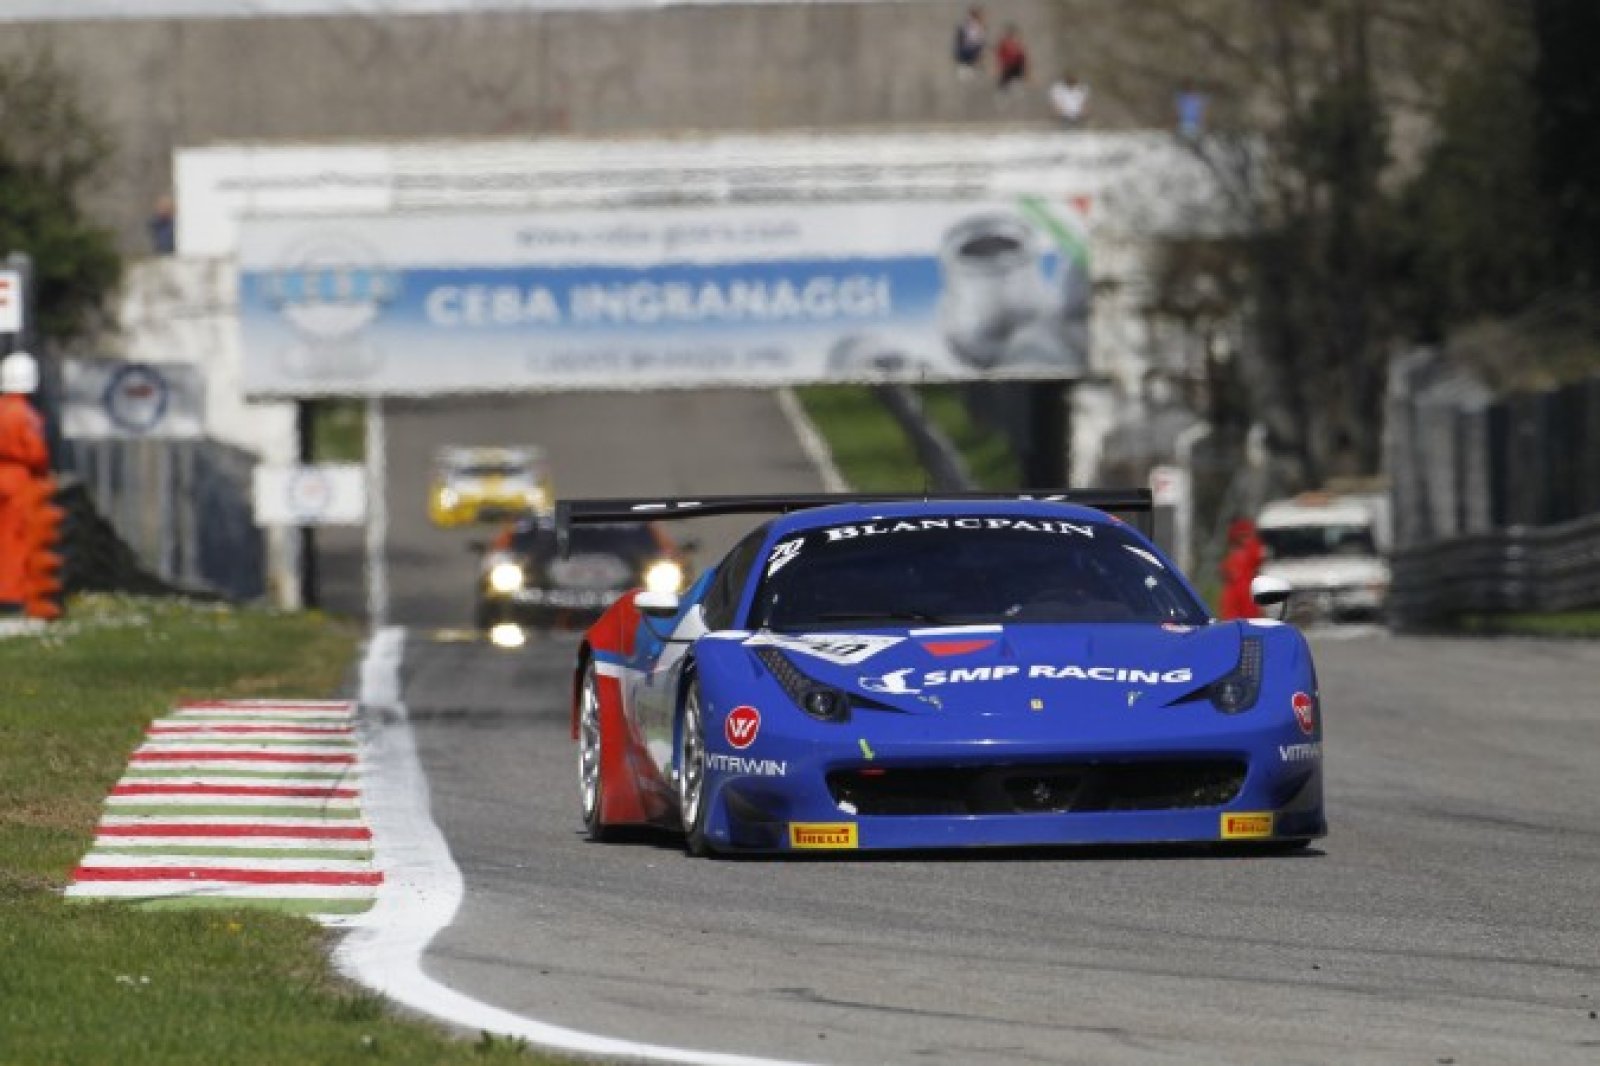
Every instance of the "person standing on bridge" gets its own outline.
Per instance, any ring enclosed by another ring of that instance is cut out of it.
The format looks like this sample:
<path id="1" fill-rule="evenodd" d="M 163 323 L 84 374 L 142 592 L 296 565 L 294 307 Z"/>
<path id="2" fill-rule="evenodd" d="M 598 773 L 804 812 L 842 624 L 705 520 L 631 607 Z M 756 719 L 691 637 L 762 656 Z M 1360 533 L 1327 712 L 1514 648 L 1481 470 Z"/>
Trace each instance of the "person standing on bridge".
<path id="1" fill-rule="evenodd" d="M 1084 84 L 1072 72 L 1066 71 L 1052 85 L 1048 93 L 1049 101 L 1062 126 L 1069 129 L 1078 128 L 1085 116 L 1089 93 L 1088 87 Z"/>
<path id="2" fill-rule="evenodd" d="M 970 80 L 979 67 L 988 42 L 988 33 L 982 8 L 974 5 L 956 27 L 953 51 L 958 77 L 964 80 Z"/>
<path id="3" fill-rule="evenodd" d="M 43 422 L 28 398 L 39 386 L 39 366 L 30 354 L 17 352 L 0 360 L 0 614 L 20 611 L 29 594 L 27 572 L 35 481 L 48 476 L 49 461 Z"/>
<path id="4" fill-rule="evenodd" d="M 997 74 L 997 89 L 1002 92 L 1007 91 L 1013 83 L 1025 81 L 1027 76 L 1027 54 L 1016 24 L 1008 24 L 1001 39 L 996 48 Z"/>

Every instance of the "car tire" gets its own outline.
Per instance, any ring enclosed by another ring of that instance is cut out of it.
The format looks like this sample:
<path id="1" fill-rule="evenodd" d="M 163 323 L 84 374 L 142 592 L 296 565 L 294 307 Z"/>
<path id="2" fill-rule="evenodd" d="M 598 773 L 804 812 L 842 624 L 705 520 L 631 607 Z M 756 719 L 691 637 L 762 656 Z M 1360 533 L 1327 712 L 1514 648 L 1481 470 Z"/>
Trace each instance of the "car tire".
<path id="1" fill-rule="evenodd" d="M 588 838 L 601 843 L 612 838 L 615 830 L 604 821 L 603 758 L 605 742 L 604 718 L 601 707 L 596 673 L 592 661 L 585 668 L 579 696 L 579 760 L 580 806 Z"/>
<path id="2" fill-rule="evenodd" d="M 705 794 L 706 753 L 703 709 L 698 678 L 691 677 L 685 687 L 682 718 L 678 742 L 678 798 L 685 836 L 685 849 L 692 857 L 709 857 L 715 853 L 705 833 L 708 805 Z"/>

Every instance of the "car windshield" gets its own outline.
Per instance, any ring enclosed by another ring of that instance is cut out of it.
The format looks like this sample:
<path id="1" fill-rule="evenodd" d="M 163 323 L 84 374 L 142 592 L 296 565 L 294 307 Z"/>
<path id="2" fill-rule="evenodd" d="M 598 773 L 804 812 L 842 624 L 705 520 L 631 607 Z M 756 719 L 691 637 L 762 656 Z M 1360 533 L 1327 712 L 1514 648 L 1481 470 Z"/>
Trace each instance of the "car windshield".
<path id="1" fill-rule="evenodd" d="M 499 477 L 503 478 L 526 477 L 532 472 L 527 464 L 506 462 L 481 462 L 452 467 L 449 472 L 450 476 L 461 478 L 482 478 Z"/>
<path id="2" fill-rule="evenodd" d="M 640 523 L 576 525 L 569 529 L 569 555 L 607 554 L 630 560 L 637 560 L 661 554 L 660 546 L 648 525 Z M 558 555 L 554 526 L 542 523 L 519 526 L 513 535 L 512 551 L 540 559 L 549 559 Z"/>
<path id="3" fill-rule="evenodd" d="M 752 624 L 767 629 L 808 629 L 850 625 L 1045 622 L 1126 622 L 1199 624 L 1207 613 L 1163 562 L 1118 525 L 1017 516 L 962 516 L 889 519 L 808 530 L 777 543 L 764 564 L 752 612 Z"/>
<path id="4" fill-rule="evenodd" d="M 1259 529 L 1259 535 L 1266 549 L 1268 557 L 1276 560 L 1334 555 L 1351 555 L 1368 556 L 1377 554 L 1370 526 L 1351 523 L 1290 526 Z"/>

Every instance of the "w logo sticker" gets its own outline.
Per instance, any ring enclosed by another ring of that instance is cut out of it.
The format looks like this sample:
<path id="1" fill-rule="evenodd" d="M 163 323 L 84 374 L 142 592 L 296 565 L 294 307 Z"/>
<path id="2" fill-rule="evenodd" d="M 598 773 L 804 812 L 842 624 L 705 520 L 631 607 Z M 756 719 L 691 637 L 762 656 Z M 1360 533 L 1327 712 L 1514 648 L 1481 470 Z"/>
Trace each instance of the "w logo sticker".
<path id="1" fill-rule="evenodd" d="M 747 748 L 754 742 L 758 734 L 760 725 L 760 714 L 756 708 L 747 705 L 736 707 L 725 720 L 725 737 L 729 745 L 740 750 Z"/>

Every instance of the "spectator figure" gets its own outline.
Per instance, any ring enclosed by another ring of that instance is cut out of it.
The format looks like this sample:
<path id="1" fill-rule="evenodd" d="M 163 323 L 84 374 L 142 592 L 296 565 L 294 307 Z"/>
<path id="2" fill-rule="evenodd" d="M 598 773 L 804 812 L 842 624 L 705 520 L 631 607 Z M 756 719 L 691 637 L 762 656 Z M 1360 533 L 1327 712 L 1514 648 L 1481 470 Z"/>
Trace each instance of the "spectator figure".
<path id="1" fill-rule="evenodd" d="M 1202 92 L 1191 83 L 1187 82 L 1180 87 L 1175 96 L 1175 105 L 1177 132 L 1186 139 L 1197 139 L 1203 131 L 1208 100 L 1206 94 Z"/>
<path id="2" fill-rule="evenodd" d="M 1008 24 L 996 48 L 997 76 L 997 88 L 1002 91 L 1007 91 L 1013 83 L 1025 80 L 1027 62 L 1026 51 L 1017 28 L 1015 24 Z"/>
<path id="3" fill-rule="evenodd" d="M 157 255 L 172 255 L 175 251 L 175 203 L 171 195 L 162 195 L 157 200 L 148 221 L 148 226 L 152 252 Z"/>
<path id="4" fill-rule="evenodd" d="M 970 80 L 981 65 L 982 57 L 988 43 L 988 33 L 982 8 L 974 5 L 956 28 L 954 40 L 954 56 L 958 77 L 964 80 Z"/>
<path id="5" fill-rule="evenodd" d="M 18 351 L 0 360 L 0 615 L 20 612 L 29 593 L 26 572 L 30 526 L 32 521 L 30 488 L 33 481 L 47 476 L 49 459 L 42 420 L 28 398 L 39 387 L 39 367 L 32 356 Z"/>
<path id="6" fill-rule="evenodd" d="M 1064 72 L 1049 88 L 1049 101 L 1053 110 L 1065 128 L 1075 128 L 1080 125 L 1086 112 L 1089 93 L 1088 87 L 1070 72 Z"/>
<path id="7" fill-rule="evenodd" d="M 1254 618 L 1259 615 L 1249 589 L 1265 557 L 1265 549 L 1252 520 L 1241 518 L 1230 523 L 1228 535 L 1229 548 L 1221 564 L 1222 589 L 1219 615 L 1223 619 Z"/>

